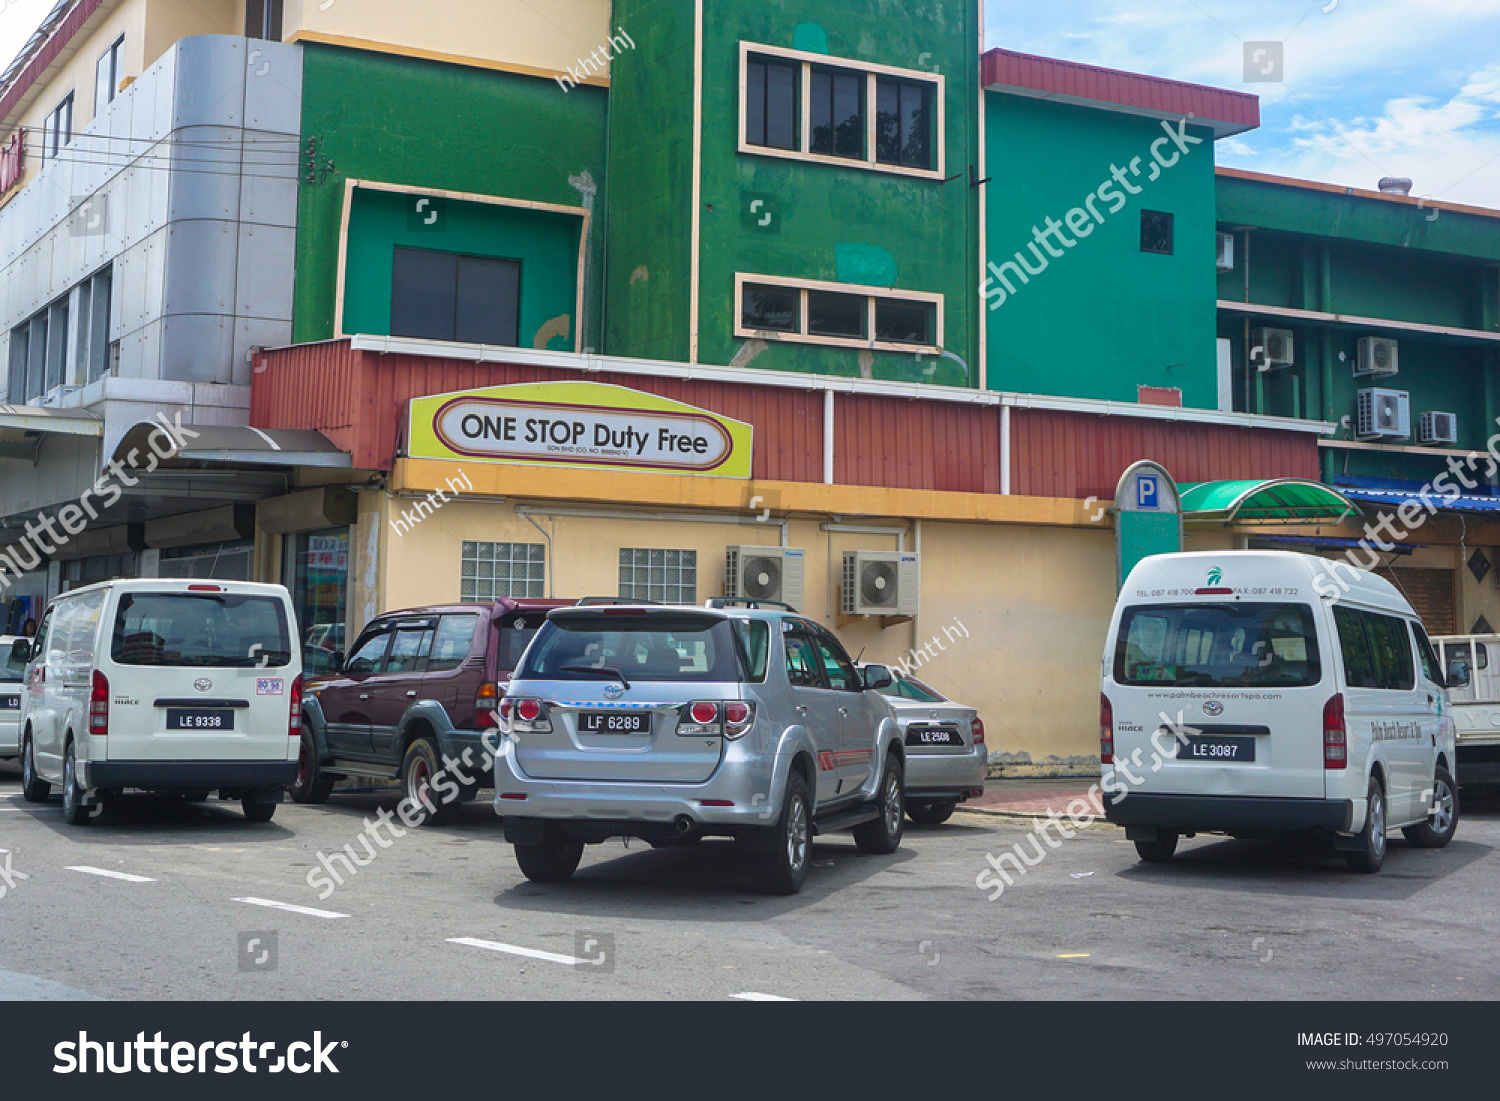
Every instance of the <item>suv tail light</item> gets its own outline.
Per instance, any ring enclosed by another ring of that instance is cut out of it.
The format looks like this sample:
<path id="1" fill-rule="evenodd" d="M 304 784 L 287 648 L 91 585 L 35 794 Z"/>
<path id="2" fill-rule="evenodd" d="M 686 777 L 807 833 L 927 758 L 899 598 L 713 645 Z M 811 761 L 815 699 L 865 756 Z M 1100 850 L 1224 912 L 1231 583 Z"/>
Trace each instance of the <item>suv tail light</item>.
<path id="1" fill-rule="evenodd" d="M 107 678 L 100 670 L 93 671 L 88 726 L 90 734 L 94 736 L 107 736 L 109 721 L 109 683 Z"/>
<path id="2" fill-rule="evenodd" d="M 1112 764 L 1114 754 L 1112 705 L 1106 696 L 1101 694 L 1100 709 L 1100 756 L 1102 764 Z"/>
<path id="3" fill-rule="evenodd" d="M 754 724 L 755 712 L 755 704 L 736 700 L 725 702 L 723 706 L 725 729 L 725 737 L 732 740 L 744 736 Z"/>
<path id="4" fill-rule="evenodd" d="M 1324 767 L 1329 770 L 1342 770 L 1347 768 L 1347 742 L 1344 697 L 1339 693 L 1333 696 L 1326 702 L 1323 712 L 1323 745 Z"/>
<path id="5" fill-rule="evenodd" d="M 971 722 L 971 740 L 974 745 L 981 745 L 985 744 L 985 731 L 983 722 L 976 716 Z"/>
<path id="6" fill-rule="evenodd" d="M 492 682 L 488 682 L 480 685 L 476 693 L 474 704 L 476 715 L 485 725 L 498 725 L 496 714 L 500 700 L 499 684 Z"/>
<path id="7" fill-rule="evenodd" d="M 754 724 L 755 704 L 739 700 L 720 701 L 700 700 L 685 704 L 680 708 L 676 734 L 685 737 L 724 737 L 732 740 L 744 736 Z"/>
<path id="8" fill-rule="evenodd" d="M 501 715 L 508 720 L 509 730 L 513 733 L 543 733 L 552 731 L 552 724 L 546 708 L 542 701 L 534 698 L 520 698 L 512 701 L 508 698 L 502 701 Z"/>
<path id="9" fill-rule="evenodd" d="M 301 705 L 303 689 L 303 678 L 300 674 L 292 680 L 290 695 L 290 704 L 288 733 L 291 738 L 301 739 Z"/>

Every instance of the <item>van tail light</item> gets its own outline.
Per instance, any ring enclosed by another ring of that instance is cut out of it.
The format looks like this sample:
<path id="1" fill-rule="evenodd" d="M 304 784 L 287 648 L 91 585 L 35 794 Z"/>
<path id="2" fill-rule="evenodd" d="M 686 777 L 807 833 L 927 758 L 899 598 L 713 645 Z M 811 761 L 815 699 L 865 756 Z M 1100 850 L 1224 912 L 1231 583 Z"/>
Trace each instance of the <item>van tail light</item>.
<path id="1" fill-rule="evenodd" d="M 983 722 L 977 717 L 971 721 L 970 731 L 971 733 L 971 740 L 974 745 L 981 745 L 985 744 L 985 730 Z"/>
<path id="2" fill-rule="evenodd" d="M 109 723 L 109 683 L 107 678 L 100 670 L 93 671 L 88 726 L 90 734 L 94 736 L 107 736 Z"/>
<path id="3" fill-rule="evenodd" d="M 477 690 L 474 704 L 476 715 L 485 725 L 498 725 L 496 714 L 498 708 L 500 695 L 498 683 L 488 682 L 480 685 Z"/>
<path id="4" fill-rule="evenodd" d="M 542 701 L 534 698 L 520 698 L 513 701 L 507 699 L 502 702 L 503 709 L 502 716 L 508 716 L 509 730 L 514 733 L 543 733 L 552 731 L 552 724 L 546 708 Z"/>
<path id="5" fill-rule="evenodd" d="M 1331 697 L 1325 705 L 1323 712 L 1323 742 L 1324 768 L 1330 770 L 1343 770 L 1347 768 L 1347 738 L 1344 697 L 1339 693 Z"/>
<path id="6" fill-rule="evenodd" d="M 288 733 L 291 738 L 300 739 L 302 728 L 301 706 L 303 690 L 303 679 L 300 674 L 292 680 L 290 692 L 290 702 Z"/>
<path id="7" fill-rule="evenodd" d="M 1113 764 L 1114 751 L 1112 706 L 1107 697 L 1101 694 L 1100 709 L 1100 755 L 1101 763 L 1106 765 Z"/>

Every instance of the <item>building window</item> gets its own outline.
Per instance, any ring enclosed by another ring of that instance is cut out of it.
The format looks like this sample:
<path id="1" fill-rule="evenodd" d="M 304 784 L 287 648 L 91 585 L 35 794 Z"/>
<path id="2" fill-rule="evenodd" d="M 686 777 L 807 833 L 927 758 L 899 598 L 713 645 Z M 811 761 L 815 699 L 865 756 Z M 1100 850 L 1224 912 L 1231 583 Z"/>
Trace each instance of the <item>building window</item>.
<path id="1" fill-rule="evenodd" d="M 79 287 L 77 330 L 77 362 L 82 366 L 82 382 L 93 382 L 107 374 L 112 366 L 111 345 L 109 337 L 112 285 L 112 268 L 107 267 Z"/>
<path id="2" fill-rule="evenodd" d="M 287 536 L 284 542 L 283 582 L 291 593 L 302 633 L 304 671 L 309 674 L 334 672 L 340 667 L 345 643 L 345 616 L 349 587 L 349 529 L 341 528 Z"/>
<path id="3" fill-rule="evenodd" d="M 47 117 L 44 122 L 42 145 L 42 154 L 44 159 L 51 159 L 56 157 L 62 148 L 70 144 L 73 136 L 73 93 L 70 92 Z"/>
<path id="4" fill-rule="evenodd" d="M 746 114 L 747 142 L 757 146 L 788 150 L 798 149 L 800 71 L 797 65 L 757 57 L 749 59 L 746 69 Z"/>
<path id="5" fill-rule="evenodd" d="M 498 543 L 465 541 L 462 545 L 461 601 L 465 603 L 490 603 L 499 598 L 542 598 L 545 594 L 545 546 L 541 544 Z"/>
<path id="6" fill-rule="evenodd" d="M 1164 255 L 1173 255 L 1173 215 L 1169 213 L 1143 210 L 1141 214 L 1141 224 L 1140 245 L 1141 251 Z"/>
<path id="7" fill-rule="evenodd" d="M 737 337 L 773 339 L 881 350 L 940 353 L 943 316 L 943 295 L 811 281 L 783 279 L 741 274 L 736 276 L 738 311 Z"/>
<path id="8" fill-rule="evenodd" d="M 838 63 L 821 54 L 741 43 L 743 102 L 741 152 L 861 166 L 869 169 L 942 178 L 944 157 L 943 76 L 916 71 L 854 62 Z"/>
<path id="9" fill-rule="evenodd" d="M 99 59 L 96 66 L 96 87 L 94 113 L 96 117 L 112 102 L 119 90 L 122 73 L 124 36 L 120 36 Z"/>
<path id="10" fill-rule="evenodd" d="M 283 18 L 283 0 L 247 0 L 245 34 L 247 38 L 281 41 L 283 36 L 282 28 Z"/>
<path id="11" fill-rule="evenodd" d="M 629 600 L 650 601 L 666 604 L 697 604 L 696 574 L 697 570 L 697 553 L 693 550 L 649 549 L 625 548 L 619 552 L 619 597 Z"/>
<path id="12" fill-rule="evenodd" d="M 394 256 L 390 332 L 394 336 L 514 347 L 518 345 L 521 262 L 397 247 Z"/>

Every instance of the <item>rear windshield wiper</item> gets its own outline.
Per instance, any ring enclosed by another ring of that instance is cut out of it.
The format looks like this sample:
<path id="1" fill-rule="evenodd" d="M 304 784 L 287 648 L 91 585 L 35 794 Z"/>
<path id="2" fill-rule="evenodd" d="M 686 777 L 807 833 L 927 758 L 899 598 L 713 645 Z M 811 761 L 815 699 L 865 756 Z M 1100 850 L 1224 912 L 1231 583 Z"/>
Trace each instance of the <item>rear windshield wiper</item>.
<path id="1" fill-rule="evenodd" d="M 618 679 L 623 687 L 628 691 L 631 686 L 621 671 L 614 667 L 577 665 L 570 665 L 559 666 L 559 671 L 566 672 L 584 673 L 594 675 L 604 675 Z"/>

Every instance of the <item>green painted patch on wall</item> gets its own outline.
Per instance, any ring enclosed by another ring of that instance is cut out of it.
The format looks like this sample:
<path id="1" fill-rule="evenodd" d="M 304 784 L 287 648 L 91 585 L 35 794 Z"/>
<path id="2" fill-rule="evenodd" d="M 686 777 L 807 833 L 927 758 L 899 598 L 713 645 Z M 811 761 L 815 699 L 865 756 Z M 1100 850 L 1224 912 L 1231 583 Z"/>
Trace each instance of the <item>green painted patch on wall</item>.
<path id="1" fill-rule="evenodd" d="M 793 32 L 793 45 L 795 49 L 827 55 L 829 52 L 828 37 L 824 29 L 819 23 L 806 22 L 797 25 Z"/>
<path id="2" fill-rule="evenodd" d="M 837 281 L 870 286 L 890 287 L 895 285 L 899 277 L 896 260 L 887 250 L 873 245 L 849 243 L 836 244 L 834 249 Z"/>
<path id="3" fill-rule="evenodd" d="M 449 200 L 417 210 L 424 197 L 381 191 L 356 189 L 351 210 L 343 322 L 345 333 L 390 335 L 393 257 L 395 248 L 409 248 L 520 261 L 521 267 L 519 343 L 524 347 L 540 346 L 555 350 L 573 351 L 572 333 L 576 310 L 577 260 L 582 217 L 489 204 Z"/>

